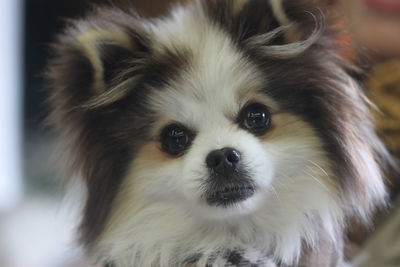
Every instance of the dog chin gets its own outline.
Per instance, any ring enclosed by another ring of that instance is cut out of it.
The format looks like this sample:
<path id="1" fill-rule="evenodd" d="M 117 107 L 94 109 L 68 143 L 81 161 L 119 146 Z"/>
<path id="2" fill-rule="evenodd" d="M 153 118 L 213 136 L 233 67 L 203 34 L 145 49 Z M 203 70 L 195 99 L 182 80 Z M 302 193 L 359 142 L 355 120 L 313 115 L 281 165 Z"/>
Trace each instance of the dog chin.
<path id="1" fill-rule="evenodd" d="M 193 209 L 195 214 L 194 216 L 198 216 L 203 219 L 207 219 L 215 221 L 224 221 L 227 219 L 231 219 L 233 218 L 238 219 L 242 217 L 244 218 L 250 216 L 256 212 L 265 198 L 262 193 L 257 187 L 253 187 L 252 189 L 244 188 L 244 192 L 231 192 L 227 193 L 235 195 L 235 199 L 230 200 L 226 198 L 222 197 L 217 197 L 217 199 L 206 199 L 202 197 L 199 204 Z M 247 190 L 252 191 L 247 193 Z M 241 195 L 236 197 L 236 194 Z"/>

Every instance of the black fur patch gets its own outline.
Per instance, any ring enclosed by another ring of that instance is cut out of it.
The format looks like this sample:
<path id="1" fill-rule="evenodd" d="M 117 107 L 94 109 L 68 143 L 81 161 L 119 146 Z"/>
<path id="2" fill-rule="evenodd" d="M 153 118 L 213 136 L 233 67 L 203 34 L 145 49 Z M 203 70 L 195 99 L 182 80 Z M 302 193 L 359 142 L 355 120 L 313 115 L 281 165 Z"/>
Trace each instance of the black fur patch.
<path id="1" fill-rule="evenodd" d="M 248 259 L 244 258 L 242 254 L 238 251 L 229 251 L 226 256 L 228 264 L 231 264 L 232 266 L 249 267 L 258 267 L 259 265 L 255 263 L 253 263 Z"/>

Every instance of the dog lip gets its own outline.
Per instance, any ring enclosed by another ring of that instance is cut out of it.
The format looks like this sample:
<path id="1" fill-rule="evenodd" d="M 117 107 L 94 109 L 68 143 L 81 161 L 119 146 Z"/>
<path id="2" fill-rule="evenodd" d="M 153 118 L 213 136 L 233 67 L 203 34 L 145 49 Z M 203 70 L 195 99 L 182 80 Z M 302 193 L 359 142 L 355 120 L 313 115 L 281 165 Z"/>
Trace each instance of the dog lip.
<path id="1" fill-rule="evenodd" d="M 244 186 L 236 186 L 224 187 L 219 190 L 218 190 L 211 194 L 207 197 L 207 202 L 209 205 L 220 206 L 225 206 L 225 207 L 238 202 L 243 201 L 250 197 L 254 194 L 255 190 L 255 187 L 251 185 L 246 185 Z"/>

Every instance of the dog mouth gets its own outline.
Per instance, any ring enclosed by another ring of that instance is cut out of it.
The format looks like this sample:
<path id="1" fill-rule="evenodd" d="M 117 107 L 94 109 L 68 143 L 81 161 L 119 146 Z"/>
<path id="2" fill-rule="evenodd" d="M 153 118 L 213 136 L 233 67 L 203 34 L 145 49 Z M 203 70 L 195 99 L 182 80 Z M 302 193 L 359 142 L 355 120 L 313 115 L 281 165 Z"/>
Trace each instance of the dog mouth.
<path id="1" fill-rule="evenodd" d="M 252 196 L 255 192 L 255 187 L 252 185 L 237 185 L 235 186 L 224 186 L 214 191 L 209 193 L 206 199 L 208 204 L 212 206 L 221 206 L 226 207 L 231 205 L 245 200 Z"/>

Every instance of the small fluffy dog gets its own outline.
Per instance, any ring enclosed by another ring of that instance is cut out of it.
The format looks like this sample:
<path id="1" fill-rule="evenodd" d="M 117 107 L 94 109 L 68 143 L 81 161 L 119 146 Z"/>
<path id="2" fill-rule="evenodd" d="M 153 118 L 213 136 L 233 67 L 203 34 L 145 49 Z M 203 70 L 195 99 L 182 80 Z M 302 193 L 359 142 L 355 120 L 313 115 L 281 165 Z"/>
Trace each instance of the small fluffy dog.
<path id="1" fill-rule="evenodd" d="M 333 31 L 329 29 L 329 21 L 313 1 L 287 0 L 194 0 L 184 6 L 176 6 L 167 17 L 151 20 L 142 18 L 131 11 L 114 7 L 98 8 L 83 20 L 73 21 L 54 45 L 54 57 L 49 64 L 48 76 L 52 84 L 50 101 L 52 110 L 51 120 L 67 145 L 69 176 L 79 176 L 85 184 L 87 192 L 81 227 L 81 240 L 89 255 L 106 266 L 122 267 L 179 266 L 337 266 L 343 265 L 342 256 L 343 231 L 349 219 L 356 218 L 366 221 L 374 207 L 385 202 L 385 191 L 379 166 L 381 159 L 387 157 L 385 148 L 376 136 L 365 96 L 346 71 L 346 67 L 339 57 Z"/>

